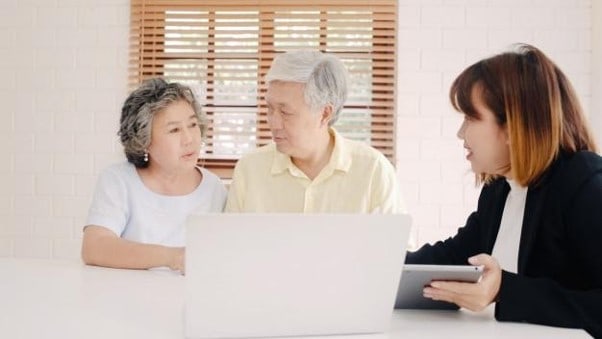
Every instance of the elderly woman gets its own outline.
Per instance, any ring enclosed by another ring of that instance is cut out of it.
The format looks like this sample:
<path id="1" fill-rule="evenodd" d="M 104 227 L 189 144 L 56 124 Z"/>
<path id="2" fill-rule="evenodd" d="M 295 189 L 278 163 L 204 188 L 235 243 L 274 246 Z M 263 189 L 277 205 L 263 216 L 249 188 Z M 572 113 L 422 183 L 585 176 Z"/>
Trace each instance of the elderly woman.
<path id="1" fill-rule="evenodd" d="M 309 50 L 298 50 L 279 55 L 274 61 L 266 76 L 268 87 L 265 99 L 268 107 L 267 119 L 274 143 L 260 148 L 240 159 L 236 166 L 226 208 L 227 212 L 362 213 L 397 213 L 404 210 L 394 168 L 380 152 L 366 144 L 344 138 L 333 127 L 342 111 L 347 95 L 347 73 L 341 61 L 333 55 Z"/>
<path id="2" fill-rule="evenodd" d="M 184 224 L 187 216 L 193 213 L 222 212 L 226 197 L 226 189 L 216 175 L 197 165 L 203 135 L 206 129 L 206 121 L 192 92 L 188 87 L 177 83 L 168 83 L 161 79 L 153 79 L 144 83 L 127 98 L 122 108 L 119 135 L 128 161 L 110 166 L 100 174 L 84 230 L 82 249 L 82 258 L 86 264 L 118 268 L 143 269 L 163 266 L 184 273 L 185 243 Z"/>

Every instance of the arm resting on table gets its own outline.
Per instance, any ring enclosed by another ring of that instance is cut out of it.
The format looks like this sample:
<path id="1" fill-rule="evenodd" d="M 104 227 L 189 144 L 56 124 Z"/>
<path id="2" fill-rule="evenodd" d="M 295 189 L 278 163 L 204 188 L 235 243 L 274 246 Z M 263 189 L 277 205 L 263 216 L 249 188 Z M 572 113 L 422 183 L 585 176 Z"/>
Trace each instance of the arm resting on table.
<path id="1" fill-rule="evenodd" d="M 110 230 L 101 226 L 89 225 L 85 227 L 82 245 L 82 258 L 85 263 L 89 265 L 101 266 L 115 268 L 140 269 L 145 269 L 156 267 L 165 266 L 175 270 L 184 271 L 184 247 L 168 247 L 160 245 L 139 243 L 123 239 L 118 236 Z"/>

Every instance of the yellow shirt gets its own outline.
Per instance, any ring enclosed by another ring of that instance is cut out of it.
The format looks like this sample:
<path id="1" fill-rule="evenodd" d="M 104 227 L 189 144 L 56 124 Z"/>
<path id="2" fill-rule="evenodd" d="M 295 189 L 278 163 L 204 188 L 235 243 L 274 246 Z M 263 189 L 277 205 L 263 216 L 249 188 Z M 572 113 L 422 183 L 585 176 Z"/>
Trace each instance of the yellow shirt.
<path id="1" fill-rule="evenodd" d="M 257 149 L 240 159 L 236 165 L 225 210 L 227 212 L 321 213 L 402 213 L 406 211 L 401 198 L 400 189 L 393 166 L 380 152 L 363 143 L 347 139 L 339 135 L 335 130 L 331 129 L 335 142 L 329 162 L 312 181 L 302 171 L 293 164 L 289 156 L 277 151 L 275 144 L 270 144 Z"/>

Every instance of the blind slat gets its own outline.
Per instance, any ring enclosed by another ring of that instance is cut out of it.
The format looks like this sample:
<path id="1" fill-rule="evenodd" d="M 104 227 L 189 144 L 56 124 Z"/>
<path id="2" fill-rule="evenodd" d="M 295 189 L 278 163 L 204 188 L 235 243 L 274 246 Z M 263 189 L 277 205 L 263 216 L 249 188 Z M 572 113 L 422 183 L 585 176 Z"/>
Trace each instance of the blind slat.
<path id="1" fill-rule="evenodd" d="M 263 98 L 267 88 L 263 78 L 275 57 L 284 51 L 302 48 L 318 49 L 338 56 L 348 69 L 350 79 L 348 100 L 336 126 L 340 133 L 350 138 L 368 142 L 395 163 L 395 124 L 396 42 L 397 0 L 262 0 L 131 0 L 128 80 L 132 90 L 146 79 L 159 76 L 188 84 L 195 90 L 210 122 L 203 156 L 199 163 L 225 178 L 229 178 L 237 160 L 242 153 L 271 142 L 271 134 L 267 122 L 267 109 Z"/>

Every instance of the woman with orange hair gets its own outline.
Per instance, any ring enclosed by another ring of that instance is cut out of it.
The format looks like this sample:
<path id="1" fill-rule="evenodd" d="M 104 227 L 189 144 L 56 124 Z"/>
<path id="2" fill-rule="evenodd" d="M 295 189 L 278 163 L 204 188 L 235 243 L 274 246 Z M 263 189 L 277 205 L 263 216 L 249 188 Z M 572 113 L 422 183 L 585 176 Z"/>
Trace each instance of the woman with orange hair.
<path id="1" fill-rule="evenodd" d="M 478 283 L 467 283 L 437 281 L 424 288 L 424 297 L 451 302 L 475 312 L 494 302 L 496 320 L 526 322 L 565 327 L 582 328 L 595 337 L 602 337 L 602 158 L 596 152 L 596 147 L 574 90 L 563 72 L 536 47 L 518 44 L 516 51 L 503 53 L 478 62 L 464 70 L 455 80 L 450 91 L 450 99 L 455 109 L 464 114 L 464 121 L 458 132 L 458 137 L 463 140 L 472 169 L 483 186 L 476 209 L 456 235 L 444 241 L 425 245 L 417 251 L 407 255 L 406 264 L 470 264 L 484 266 L 484 275 Z"/>

